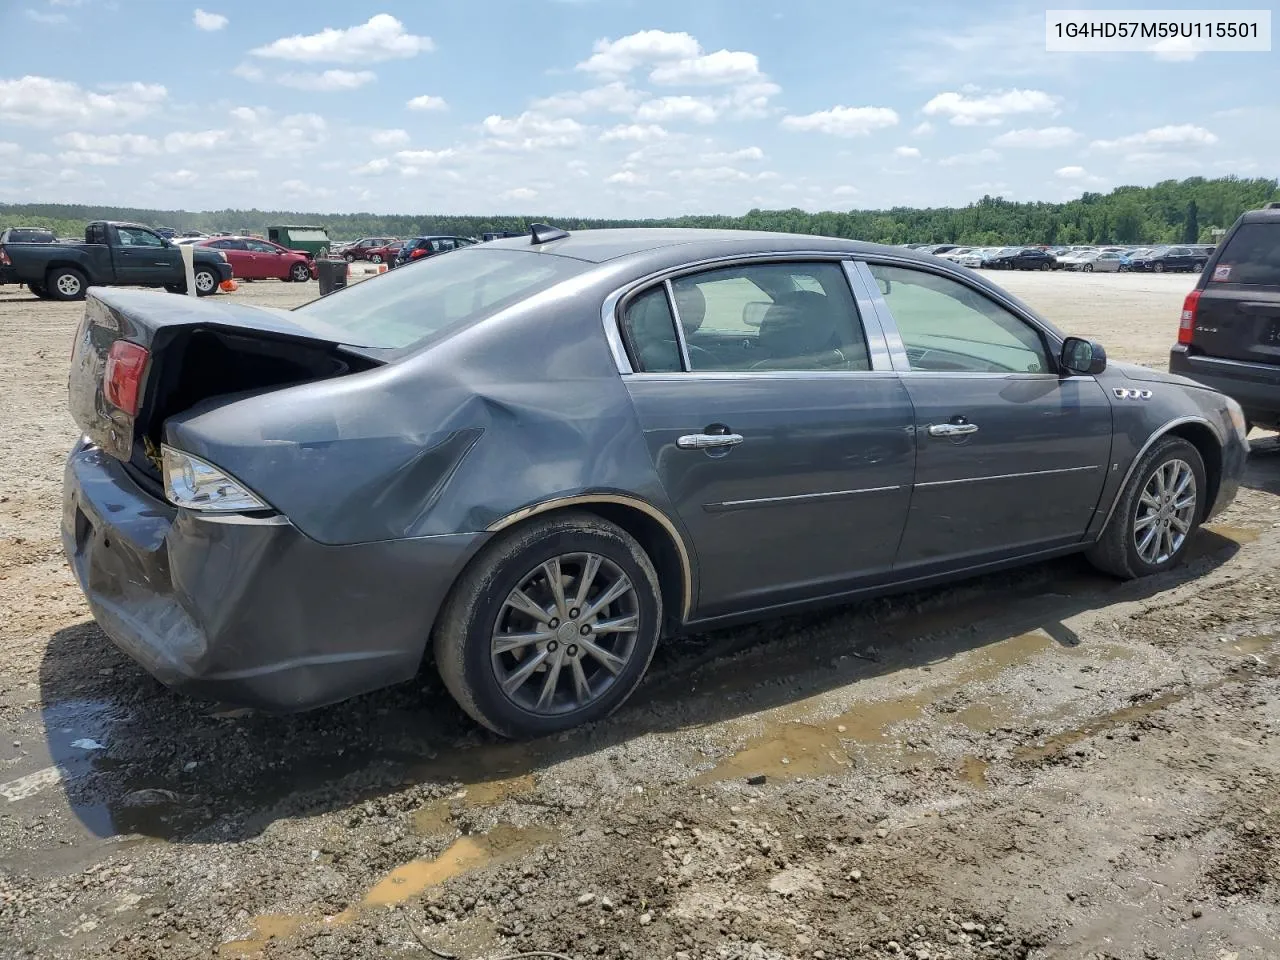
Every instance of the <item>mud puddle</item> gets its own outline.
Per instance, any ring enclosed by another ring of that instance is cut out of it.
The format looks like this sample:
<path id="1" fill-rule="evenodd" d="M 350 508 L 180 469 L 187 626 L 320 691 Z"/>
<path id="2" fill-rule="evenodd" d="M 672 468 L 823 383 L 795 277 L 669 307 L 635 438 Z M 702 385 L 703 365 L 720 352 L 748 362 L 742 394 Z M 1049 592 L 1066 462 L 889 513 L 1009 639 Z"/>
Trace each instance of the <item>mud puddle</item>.
<path id="1" fill-rule="evenodd" d="M 1060 755 L 1081 742 L 1110 729 L 1147 718 L 1184 699 L 1193 692 L 1191 688 L 1171 692 L 1101 715 L 1080 726 L 1042 739 L 1032 746 L 1024 747 L 1014 751 L 1013 758 L 1014 762 L 1040 763 Z"/>

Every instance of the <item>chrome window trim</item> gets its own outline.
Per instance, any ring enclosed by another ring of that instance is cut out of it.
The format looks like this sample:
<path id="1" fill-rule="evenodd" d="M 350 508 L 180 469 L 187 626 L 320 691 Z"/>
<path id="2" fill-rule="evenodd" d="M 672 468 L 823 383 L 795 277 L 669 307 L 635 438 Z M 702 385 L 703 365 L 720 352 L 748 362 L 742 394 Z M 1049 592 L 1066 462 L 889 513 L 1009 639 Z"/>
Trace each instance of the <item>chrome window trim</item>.
<path id="1" fill-rule="evenodd" d="M 883 325 L 878 311 L 867 288 L 866 280 L 855 261 L 845 260 L 842 265 L 846 280 L 850 288 L 867 347 L 871 371 L 893 371 L 893 365 Z"/>
<path id="2" fill-rule="evenodd" d="M 679 310 L 671 280 L 669 278 L 662 281 L 668 303 L 669 311 L 673 319 L 675 336 L 679 349 L 682 364 L 683 372 L 692 372 L 692 366 L 688 351 L 688 347 Z"/>
<path id="3" fill-rule="evenodd" d="M 675 523 L 660 509 L 640 498 L 621 494 L 603 493 L 560 496 L 525 506 L 490 523 L 485 529 L 488 533 L 496 533 L 530 517 L 553 510 L 578 505 L 603 504 L 615 504 L 631 507 L 645 514 L 660 524 L 670 538 L 680 559 L 682 586 L 682 622 L 687 622 L 691 616 L 693 600 L 693 574 L 689 548 Z"/>
<path id="4" fill-rule="evenodd" d="M 702 506 L 708 512 L 724 512 L 738 509 L 810 502 L 820 502 L 832 499 L 851 497 L 866 494 L 895 491 L 903 488 L 899 484 L 879 487 L 832 491 L 815 493 L 708 503 Z"/>
<path id="5" fill-rule="evenodd" d="M 688 382 L 697 380 L 718 379 L 766 380 L 771 379 L 795 380 L 866 378 L 881 379 L 895 378 L 899 375 L 895 371 L 885 370 L 851 371 L 771 371 L 753 371 L 749 370 L 733 371 L 708 371 L 634 373 L 628 374 L 628 380 L 640 380 L 644 381 L 665 380 L 676 382 Z"/>
<path id="6" fill-rule="evenodd" d="M 637 375 L 628 358 L 619 325 L 618 308 L 622 300 L 639 289 L 654 283 L 677 279 L 682 276 L 712 268 L 737 264 L 762 263 L 799 260 L 837 262 L 847 261 L 858 255 L 851 251 L 811 250 L 802 249 L 782 252 L 735 254 L 708 258 L 656 271 L 628 282 L 610 293 L 602 303 L 601 318 L 606 338 L 619 373 L 625 375 Z"/>
<path id="7" fill-rule="evenodd" d="M 914 488 L 927 488 L 1001 480 L 1091 471 L 1101 469 L 1100 465 L 1085 465 L 1073 467 L 1021 472 L 997 475 L 922 482 L 914 484 Z"/>
<path id="8" fill-rule="evenodd" d="M 1152 432 L 1134 456 L 1116 491 L 1111 504 L 1098 531 L 1099 537 L 1109 524 L 1118 506 L 1119 501 L 1142 459 L 1151 447 L 1161 438 L 1177 427 L 1189 423 L 1196 423 L 1206 426 L 1218 440 L 1220 445 L 1224 445 L 1222 437 L 1209 420 L 1200 416 L 1183 416 L 1169 420 Z M 1205 509 L 1210 510 L 1213 504 L 1208 504 Z"/>

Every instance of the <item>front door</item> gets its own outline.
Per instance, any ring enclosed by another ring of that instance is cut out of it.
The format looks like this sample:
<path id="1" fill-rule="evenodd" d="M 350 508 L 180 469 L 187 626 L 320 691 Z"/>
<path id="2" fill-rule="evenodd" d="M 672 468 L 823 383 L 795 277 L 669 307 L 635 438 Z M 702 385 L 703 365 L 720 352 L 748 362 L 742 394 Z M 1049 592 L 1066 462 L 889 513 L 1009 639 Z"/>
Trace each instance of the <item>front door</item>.
<path id="1" fill-rule="evenodd" d="M 151 231 L 140 227 L 120 227 L 116 228 L 116 246 L 113 251 L 117 278 L 122 284 L 146 285 L 172 283 L 183 274 L 180 250 Z"/>
<path id="2" fill-rule="evenodd" d="M 284 279 L 287 275 L 289 263 L 281 248 L 263 241 L 250 238 L 244 240 L 248 253 L 252 258 L 253 279 Z"/>
<path id="3" fill-rule="evenodd" d="M 889 314 L 884 320 L 902 342 L 903 380 L 915 411 L 916 471 L 909 515 L 895 569 L 960 566 L 1079 542 L 1092 518 L 1105 480 L 1112 439 L 1111 406 L 1103 388 L 1090 376 L 1061 376 L 1046 334 L 1027 319 L 959 280 L 923 269 L 870 264 Z"/>
<path id="4" fill-rule="evenodd" d="M 910 403 L 900 379 L 888 369 L 878 325 L 865 334 L 843 265 L 830 262 L 745 263 L 701 272 L 650 288 L 625 304 L 622 326 L 636 372 L 625 376 L 658 477 L 694 545 L 700 579 L 695 615 L 708 617 L 837 593 L 864 578 L 889 571 L 906 518 L 914 458 Z M 873 369 L 871 356 L 880 356 L 880 369 Z"/>

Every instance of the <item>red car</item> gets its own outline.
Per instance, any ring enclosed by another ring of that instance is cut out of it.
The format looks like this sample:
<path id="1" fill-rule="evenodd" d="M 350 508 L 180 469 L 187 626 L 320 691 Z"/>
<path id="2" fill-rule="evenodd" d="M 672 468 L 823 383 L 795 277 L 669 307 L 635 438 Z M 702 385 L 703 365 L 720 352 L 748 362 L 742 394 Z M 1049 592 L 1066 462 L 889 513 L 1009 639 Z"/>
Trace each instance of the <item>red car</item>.
<path id="1" fill-rule="evenodd" d="M 370 248 L 364 252 L 364 256 L 372 263 L 386 263 L 392 267 L 395 263 L 397 255 L 404 244 L 404 241 L 397 240 L 389 242 L 382 246 Z"/>
<path id="2" fill-rule="evenodd" d="M 232 266 L 234 278 L 242 280 L 277 279 L 288 282 L 304 282 L 316 278 L 317 272 L 313 261 L 304 254 L 262 239 L 249 237 L 216 237 L 197 241 L 195 245 L 218 250 L 225 254 Z"/>

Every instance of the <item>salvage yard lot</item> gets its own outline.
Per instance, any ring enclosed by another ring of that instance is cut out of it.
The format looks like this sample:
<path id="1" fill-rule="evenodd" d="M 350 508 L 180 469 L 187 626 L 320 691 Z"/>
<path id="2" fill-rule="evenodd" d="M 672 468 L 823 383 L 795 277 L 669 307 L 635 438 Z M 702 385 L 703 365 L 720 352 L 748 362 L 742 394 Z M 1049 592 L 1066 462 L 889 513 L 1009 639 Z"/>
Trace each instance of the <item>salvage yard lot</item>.
<path id="1" fill-rule="evenodd" d="M 1258 432 L 1245 486 L 1231 510 L 1198 536 L 1187 568 L 1124 586 L 1071 559 L 904 597 L 680 640 L 660 649 L 647 682 L 611 721 L 543 743 L 501 744 L 467 723 L 434 678 L 294 718 L 247 715 L 170 694 L 115 650 L 94 625 L 60 555 L 61 464 L 76 434 L 65 404 L 67 355 L 83 305 L 47 303 L 5 286 L 0 289 L 0 945 L 0 957 L 424 957 L 423 941 L 468 960 L 541 948 L 575 957 L 932 958 L 1270 958 L 1280 955 L 1280 572 L 1280 443 Z M 1012 273 L 992 277 L 1071 333 L 1100 339 L 1112 357 L 1163 367 L 1190 277 L 1171 275 Z M 234 300 L 288 308 L 315 296 L 315 284 L 243 283 Z"/>

